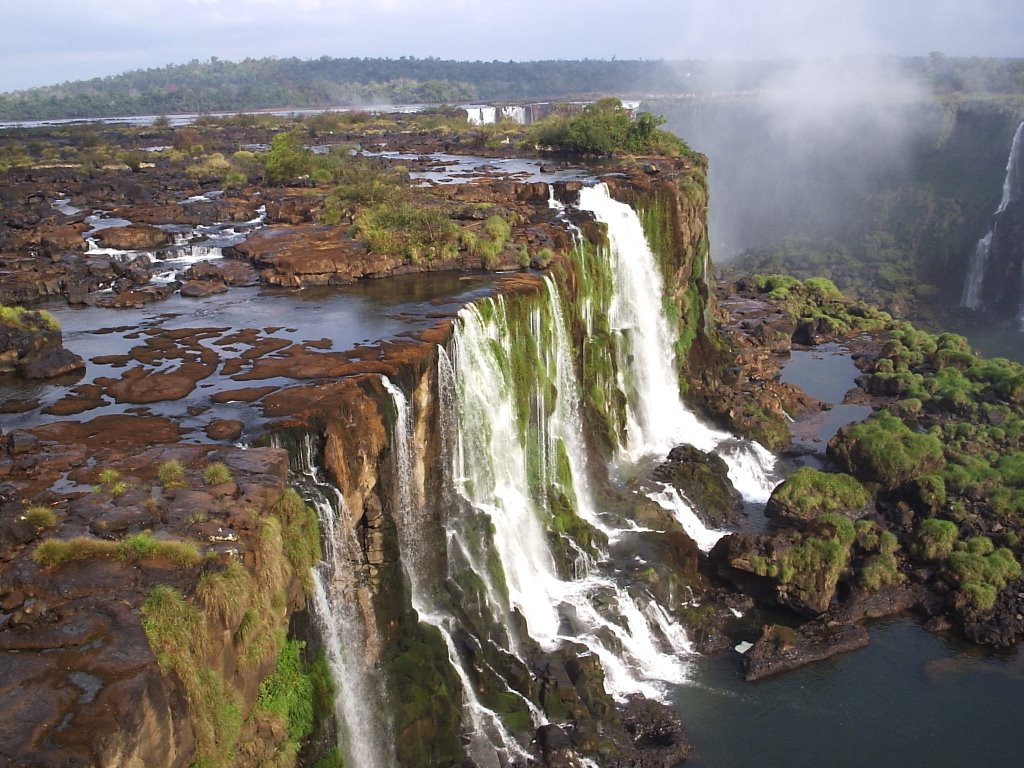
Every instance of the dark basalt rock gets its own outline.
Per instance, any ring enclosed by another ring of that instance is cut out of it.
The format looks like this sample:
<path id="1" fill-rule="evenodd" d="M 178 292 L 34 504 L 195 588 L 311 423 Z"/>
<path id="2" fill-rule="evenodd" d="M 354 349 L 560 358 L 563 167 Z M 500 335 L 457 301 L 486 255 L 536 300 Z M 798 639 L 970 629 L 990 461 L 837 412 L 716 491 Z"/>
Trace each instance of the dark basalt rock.
<path id="1" fill-rule="evenodd" d="M 824 618 L 806 624 L 796 630 L 778 625 L 767 625 L 763 628 L 761 637 L 744 656 L 743 663 L 744 673 L 746 681 L 754 681 L 842 653 L 862 648 L 868 644 L 869 638 L 867 631 L 858 625 L 845 623 L 834 623 Z"/>
<path id="2" fill-rule="evenodd" d="M 728 478 L 728 467 L 725 461 L 715 453 L 702 451 L 690 445 L 680 445 L 672 449 L 664 462 L 654 470 L 654 477 L 675 487 L 692 503 L 695 511 L 704 518 L 704 522 L 714 527 L 719 527 L 735 521 L 741 509 L 741 497 Z"/>

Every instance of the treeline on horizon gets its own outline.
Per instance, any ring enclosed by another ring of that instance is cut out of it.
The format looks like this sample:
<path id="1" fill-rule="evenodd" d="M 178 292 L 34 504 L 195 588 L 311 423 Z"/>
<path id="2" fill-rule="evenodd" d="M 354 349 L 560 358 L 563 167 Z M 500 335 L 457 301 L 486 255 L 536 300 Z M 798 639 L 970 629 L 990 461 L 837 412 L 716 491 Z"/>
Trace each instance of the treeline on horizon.
<path id="1" fill-rule="evenodd" d="M 435 58 L 333 58 L 325 56 L 313 60 L 264 58 L 233 62 L 214 58 L 74 82 L 0 94 L 0 120 L 24 120 L 173 114 L 268 109 L 350 107 L 402 104 L 453 104 L 477 101 L 512 101 L 578 98 L 610 94 L 643 96 L 756 90 L 799 65 L 794 61 L 714 62 L 691 60 L 558 60 L 515 62 L 454 61 Z M 932 54 L 927 57 L 886 59 L 907 73 L 920 78 L 940 94 L 961 93 L 1024 94 L 1024 59 L 958 58 Z M 857 67 L 859 59 L 849 59 L 849 66 Z"/>

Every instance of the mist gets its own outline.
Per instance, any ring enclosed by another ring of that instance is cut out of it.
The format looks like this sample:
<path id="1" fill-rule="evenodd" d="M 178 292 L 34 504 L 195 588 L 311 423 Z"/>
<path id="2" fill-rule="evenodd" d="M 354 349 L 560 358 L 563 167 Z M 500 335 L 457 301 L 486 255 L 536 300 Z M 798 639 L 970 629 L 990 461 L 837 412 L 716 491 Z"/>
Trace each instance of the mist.
<path id="1" fill-rule="evenodd" d="M 894 183 L 907 169 L 915 148 L 934 144 L 945 129 L 942 110 L 925 86 L 905 70 L 897 60 L 886 58 L 848 58 L 793 61 L 774 65 L 756 91 L 730 91 L 730 82 L 719 80 L 716 95 L 678 103 L 665 112 L 668 127 L 710 158 L 712 257 L 720 263 L 747 249 L 764 247 L 790 239 L 842 237 L 856 225 L 852 202 Z"/>

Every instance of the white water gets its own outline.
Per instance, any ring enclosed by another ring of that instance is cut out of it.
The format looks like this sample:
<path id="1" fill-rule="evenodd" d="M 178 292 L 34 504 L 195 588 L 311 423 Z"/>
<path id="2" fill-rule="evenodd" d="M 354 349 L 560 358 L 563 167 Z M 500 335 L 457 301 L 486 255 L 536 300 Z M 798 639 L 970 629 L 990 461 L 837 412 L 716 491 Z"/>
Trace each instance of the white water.
<path id="1" fill-rule="evenodd" d="M 963 293 L 960 305 L 976 310 L 982 308 L 982 289 L 992 248 L 993 230 L 991 229 L 979 240 L 971 256 Z M 1024 131 L 1024 121 L 1018 127 L 1013 138 L 1005 172 L 1000 202 L 993 216 L 993 220 L 1005 211 L 1009 203 L 1024 197 L 1024 160 L 1021 156 Z M 1024 293 L 1022 291 L 1021 316 L 1024 317 Z"/>
<path id="2" fill-rule="evenodd" d="M 673 345 L 675 335 L 662 310 L 663 287 L 655 257 L 647 243 L 640 219 L 630 206 L 612 199 L 605 184 L 581 189 L 579 208 L 592 212 L 597 220 L 606 224 L 610 248 L 609 256 L 616 288 L 609 316 L 613 328 L 623 334 L 619 371 L 629 371 L 621 383 L 628 399 L 628 417 L 626 441 L 619 458 L 620 463 L 635 464 L 646 456 L 664 457 L 674 446 L 685 443 L 704 451 L 717 450 L 728 440 L 729 449 L 719 451 L 729 467 L 729 478 L 746 501 L 764 503 L 777 481 L 774 475 L 775 456 L 755 442 L 738 440 L 732 435 L 706 426 L 681 401 L 676 373 L 677 362 Z M 651 496 L 660 504 L 675 503 L 677 517 L 703 549 L 713 545 L 724 533 L 696 529 L 693 511 L 678 494 L 665 492 Z"/>
<path id="3" fill-rule="evenodd" d="M 338 742 L 344 752 L 345 764 L 359 768 L 389 768 L 396 764 L 387 705 L 380 689 L 375 683 L 371 647 L 376 641 L 376 627 L 367 618 L 373 611 L 361 612 L 355 568 L 362 557 L 354 529 L 346 524 L 350 519 L 343 497 L 323 477 L 314 458 L 315 450 L 308 435 L 297 458 L 298 470 L 305 478 L 301 484 L 308 492 L 307 500 L 317 508 L 323 540 L 323 559 L 313 569 L 313 614 L 324 642 L 324 648 L 336 690 L 335 713 L 339 727 Z"/>
<path id="4" fill-rule="evenodd" d="M 474 125 L 481 125 L 492 124 L 496 122 L 497 111 L 495 107 L 489 106 L 466 106 L 467 115 L 469 124 Z"/>
<path id="5" fill-rule="evenodd" d="M 649 617 L 639 602 L 609 579 L 587 568 L 578 570 L 575 578 L 563 581 L 558 575 L 541 518 L 545 506 L 529 486 L 526 449 L 519 430 L 508 356 L 511 341 L 503 299 L 492 299 L 485 314 L 477 304 L 462 309 L 452 343 L 452 365 L 456 387 L 458 439 L 454 472 L 457 490 L 473 508 L 489 517 L 511 604 L 524 616 L 532 638 L 550 650 L 567 638 L 584 644 L 602 660 L 608 692 L 621 701 L 634 692 L 660 699 L 665 682 L 680 683 L 686 680 L 688 647 L 682 628 L 670 622 L 660 607 Z M 581 519 L 598 521 L 585 480 L 587 471 L 578 408 L 578 386 L 564 339 L 559 340 L 557 327 L 549 329 L 556 342 L 544 358 L 559 395 L 538 439 L 551 444 L 535 448 L 548 458 L 556 453 L 556 444 L 562 444 L 572 473 L 573 491 Z M 573 630 L 568 634 L 561 618 L 560 606 L 571 607 Z M 560 317 L 556 291 L 548 291 L 549 308 L 556 319 Z M 534 407 L 543 407 L 542 393 L 534 391 Z M 557 482 L 550 465 L 544 482 Z M 607 638 L 614 638 L 616 649 L 608 646 Z"/>

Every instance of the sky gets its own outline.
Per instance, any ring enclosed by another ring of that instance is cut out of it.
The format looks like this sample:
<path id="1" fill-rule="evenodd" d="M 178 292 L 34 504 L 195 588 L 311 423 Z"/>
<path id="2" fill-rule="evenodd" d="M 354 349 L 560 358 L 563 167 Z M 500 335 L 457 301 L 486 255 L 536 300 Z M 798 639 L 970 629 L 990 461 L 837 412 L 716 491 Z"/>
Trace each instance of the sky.
<path id="1" fill-rule="evenodd" d="M 716 59 L 735 60 L 856 55 L 926 55 L 934 50 L 950 56 L 1024 57 L 1024 2 L 1020 0 L 40 0 L 0 0 L 5 32 L 0 54 L 0 92 L 217 57 L 233 61 L 249 57 L 429 57 L 466 60 L 611 59 Z"/>

